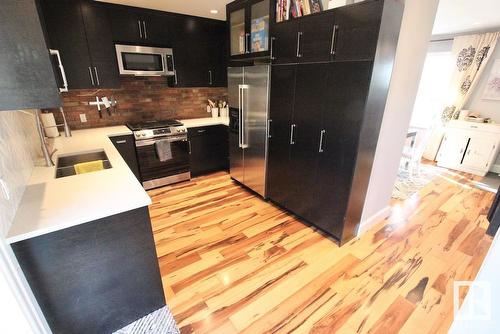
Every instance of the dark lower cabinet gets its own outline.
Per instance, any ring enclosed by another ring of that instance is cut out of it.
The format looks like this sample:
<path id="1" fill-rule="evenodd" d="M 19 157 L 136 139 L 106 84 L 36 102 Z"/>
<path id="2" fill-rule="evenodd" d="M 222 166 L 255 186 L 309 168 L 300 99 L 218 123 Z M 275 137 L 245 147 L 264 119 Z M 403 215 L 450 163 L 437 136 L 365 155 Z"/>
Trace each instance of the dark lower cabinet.
<path id="1" fill-rule="evenodd" d="M 490 224 L 487 230 L 487 234 L 494 237 L 498 231 L 500 227 L 500 187 L 499 187 L 495 198 L 490 208 L 488 215 L 488 219 L 490 223 Z"/>
<path id="2" fill-rule="evenodd" d="M 138 180 L 141 181 L 135 144 L 135 140 L 133 135 L 127 135 L 123 136 L 114 136 L 109 138 L 113 144 L 127 164 Z"/>
<path id="3" fill-rule="evenodd" d="M 357 156 L 355 148 L 357 147 L 362 124 L 366 100 L 368 93 L 372 67 L 372 62 L 331 63 L 326 70 L 327 75 L 323 109 L 321 124 L 322 137 L 321 146 L 318 151 L 317 172 L 314 191 L 312 192 L 311 205 L 308 218 L 323 230 L 330 232 L 338 238 L 342 236 L 343 221 L 346 214 L 348 197 L 350 190 Z"/>
<path id="4" fill-rule="evenodd" d="M 191 176 L 200 176 L 212 172 L 222 170 L 227 170 L 229 166 L 228 127 L 223 125 L 212 125 L 214 126 L 209 126 L 190 128 L 188 130 L 188 137 L 190 145 L 190 154 Z"/>
<path id="5" fill-rule="evenodd" d="M 12 248 L 35 297 L 51 329 L 54 334 L 111 333 L 164 306 L 165 300 L 149 214 L 147 206 L 137 209 L 47 234 L 12 244 Z"/>
<path id="6" fill-rule="evenodd" d="M 56 78 L 53 71 L 37 8 L 34 0 L 3 0 L 0 6 L 0 99 L 0 110 L 9 110 L 30 109 L 59 107 L 61 103 Z"/>
<path id="7" fill-rule="evenodd" d="M 295 90 L 294 108 L 292 120 L 293 131 L 291 131 L 290 160 L 290 170 L 291 178 L 289 181 L 294 188 L 287 205 L 288 208 L 303 218 L 308 219 L 314 207 L 314 194 L 317 188 L 318 183 L 317 176 L 317 166 L 322 113 L 325 106 L 324 99 L 328 90 L 326 85 L 328 76 L 328 64 L 306 64 L 297 67 L 296 71 Z"/>
<path id="8" fill-rule="evenodd" d="M 293 185 L 290 181 L 290 167 L 289 169 L 290 155 L 291 129 L 293 113 L 295 89 L 296 66 L 282 65 L 272 66 L 271 75 L 270 112 L 269 118 L 270 120 L 268 147 L 267 184 L 267 194 L 270 199 L 282 206 L 286 207 L 290 198 L 293 196 Z"/>

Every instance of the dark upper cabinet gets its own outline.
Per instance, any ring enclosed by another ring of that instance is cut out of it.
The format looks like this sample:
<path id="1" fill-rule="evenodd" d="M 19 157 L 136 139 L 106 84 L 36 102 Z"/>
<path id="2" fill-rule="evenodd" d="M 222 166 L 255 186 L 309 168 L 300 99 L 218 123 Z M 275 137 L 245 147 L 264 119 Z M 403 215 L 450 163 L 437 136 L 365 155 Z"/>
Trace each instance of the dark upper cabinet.
<path id="1" fill-rule="evenodd" d="M 138 11 L 134 10 L 129 7 L 113 6 L 109 6 L 108 9 L 112 30 L 113 40 L 118 43 L 126 43 L 143 44 L 144 40 L 142 32 L 143 28 Z"/>
<path id="2" fill-rule="evenodd" d="M 74 89 L 89 88 L 92 82 L 90 76 L 92 72 L 91 63 L 81 12 L 79 1 L 65 0 L 44 0 L 41 1 L 49 38 L 49 48 L 58 50 L 64 67 L 69 89 Z"/>
<path id="3" fill-rule="evenodd" d="M 108 19 L 107 10 L 100 4 L 88 1 L 62 0 L 42 0 L 42 6 L 50 42 L 50 47 L 59 51 L 66 74 L 69 89 L 104 88 L 114 88 L 119 86 L 118 73 L 115 54 Z"/>
<path id="4" fill-rule="evenodd" d="M 333 50 L 333 60 L 337 60 L 341 61 L 348 60 L 370 60 L 374 58 L 379 34 L 383 5 L 383 1 L 379 0 L 373 0 L 349 6 L 339 8 L 334 10 L 336 30 Z"/>
<path id="5" fill-rule="evenodd" d="M 225 38 L 227 31 L 225 22 L 179 15 L 172 19 L 175 23 L 172 28 L 175 34 L 175 38 L 173 42 L 174 57 L 176 72 L 176 77 L 171 79 L 171 83 L 175 86 L 182 87 L 223 87 L 227 86 L 227 70 L 226 43 Z"/>
<path id="6" fill-rule="evenodd" d="M 289 20 L 291 21 L 282 22 L 273 26 L 271 60 L 273 64 L 284 64 L 297 62 L 298 48 L 298 38 L 299 28 L 298 21 L 294 20 Z"/>
<path id="7" fill-rule="evenodd" d="M 173 35 L 171 37 L 169 21 L 167 15 L 147 10 L 132 7 L 109 5 L 108 8 L 114 41 L 118 43 L 133 44 L 145 44 L 169 47 L 171 46 Z"/>
<path id="8" fill-rule="evenodd" d="M 335 26 L 334 21 L 334 12 L 326 12 L 321 15 L 315 16 L 305 16 L 300 20 L 299 29 L 298 50 L 299 62 L 321 62 L 331 60 L 333 51 L 334 43 Z"/>
<path id="9" fill-rule="evenodd" d="M 229 165 L 228 128 L 223 125 L 213 125 L 215 126 L 210 126 L 191 128 L 188 129 L 188 137 L 190 144 L 190 168 L 192 176 L 197 176 L 220 170 L 227 170 Z"/>
<path id="10" fill-rule="evenodd" d="M 82 14 L 90 57 L 95 76 L 95 86 L 103 88 L 108 88 L 119 87 L 119 75 L 114 45 L 112 41 L 112 35 L 111 28 L 109 24 L 108 11 L 101 5 L 94 2 L 82 2 L 81 5 Z"/>
<path id="11" fill-rule="evenodd" d="M 37 8 L 33 0 L 4 0 L 0 7 L 0 76 L 1 80 L 0 87 L 0 110 L 11 110 L 59 107 L 61 102 L 55 76 L 52 67 Z"/>
<path id="12" fill-rule="evenodd" d="M 346 6 L 323 12 L 273 24 L 272 29 L 272 44 L 271 59 L 273 64 L 299 63 L 356 60 L 369 60 L 374 58 L 378 37 L 383 5 L 383 1 L 375 0 L 369 0 L 365 2 Z"/>
<path id="13" fill-rule="evenodd" d="M 274 4 L 274 0 L 237 0 L 227 5 L 226 10 L 227 14 L 229 47 L 229 56 L 231 60 L 244 60 L 269 57 L 270 52 L 270 24 L 274 15 L 274 10 L 271 10 Z"/>

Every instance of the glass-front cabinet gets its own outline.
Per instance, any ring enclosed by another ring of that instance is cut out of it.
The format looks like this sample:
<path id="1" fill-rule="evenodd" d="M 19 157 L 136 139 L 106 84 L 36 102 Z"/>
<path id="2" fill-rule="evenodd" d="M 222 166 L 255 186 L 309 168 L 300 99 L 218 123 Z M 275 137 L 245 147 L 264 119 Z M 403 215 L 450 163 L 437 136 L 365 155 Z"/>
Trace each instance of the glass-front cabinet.
<path id="1" fill-rule="evenodd" d="M 269 57 L 270 45 L 269 32 L 271 19 L 269 14 L 274 13 L 271 9 L 271 0 L 237 0 L 227 5 L 227 20 L 229 24 L 230 60 L 240 60 Z"/>

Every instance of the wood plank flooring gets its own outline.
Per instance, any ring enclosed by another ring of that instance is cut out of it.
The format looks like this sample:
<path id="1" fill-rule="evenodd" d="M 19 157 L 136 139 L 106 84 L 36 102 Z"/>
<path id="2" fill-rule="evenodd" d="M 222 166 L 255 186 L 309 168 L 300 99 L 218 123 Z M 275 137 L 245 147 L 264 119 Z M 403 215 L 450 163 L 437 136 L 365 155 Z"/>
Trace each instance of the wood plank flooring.
<path id="1" fill-rule="evenodd" d="M 495 195 L 470 186 L 472 181 L 463 174 L 443 175 L 436 178 L 416 195 L 404 202 L 394 201 L 391 218 L 373 227 L 361 237 L 340 247 L 333 241 L 288 213 L 257 197 L 232 181 L 227 174 L 221 172 L 184 183 L 149 191 L 153 201 L 150 211 L 166 298 L 182 333 L 423 333 L 446 333 L 453 319 L 452 285 L 454 280 L 469 280 L 474 278 L 492 241 L 484 232 L 488 225 L 485 215 Z"/>

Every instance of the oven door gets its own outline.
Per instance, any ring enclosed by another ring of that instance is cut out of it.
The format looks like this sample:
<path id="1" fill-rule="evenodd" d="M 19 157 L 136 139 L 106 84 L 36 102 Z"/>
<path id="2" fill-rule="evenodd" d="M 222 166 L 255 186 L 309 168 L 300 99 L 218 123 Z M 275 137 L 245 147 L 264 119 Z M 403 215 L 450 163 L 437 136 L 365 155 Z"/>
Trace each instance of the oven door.
<path id="1" fill-rule="evenodd" d="M 190 179 L 190 162 L 189 143 L 186 137 L 181 139 L 174 139 L 170 142 L 172 158 L 163 162 L 158 157 L 155 144 L 157 140 L 144 140 L 136 141 L 136 148 L 142 182 L 144 189 L 150 189 Z"/>

